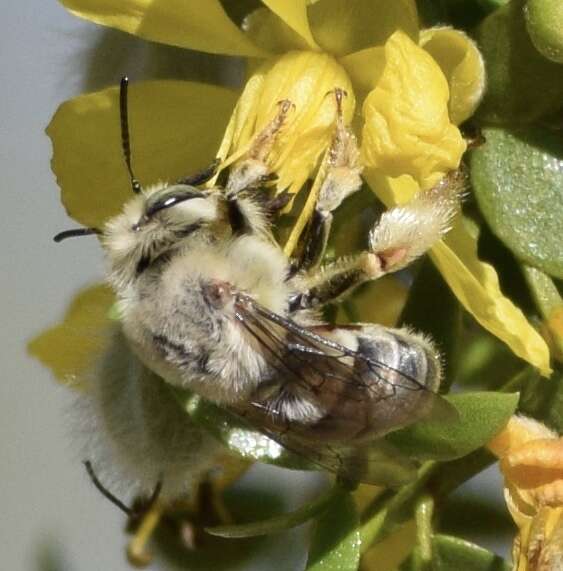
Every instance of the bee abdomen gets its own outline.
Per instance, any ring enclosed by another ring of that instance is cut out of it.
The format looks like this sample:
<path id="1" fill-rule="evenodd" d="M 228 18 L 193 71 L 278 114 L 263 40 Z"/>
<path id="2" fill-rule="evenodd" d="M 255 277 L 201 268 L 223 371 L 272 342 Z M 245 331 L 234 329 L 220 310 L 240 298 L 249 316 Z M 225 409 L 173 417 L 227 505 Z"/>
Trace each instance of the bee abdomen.
<path id="1" fill-rule="evenodd" d="M 364 403 L 365 428 L 358 436 L 367 436 L 382 435 L 412 423 L 428 415 L 435 402 L 434 394 L 439 387 L 441 376 L 440 356 L 428 339 L 404 329 L 391 329 L 375 326 L 365 328 L 358 336 L 358 355 L 355 365 L 363 380 L 369 388 L 367 392 L 368 397 Z"/>
<path id="2" fill-rule="evenodd" d="M 358 336 L 358 351 L 378 365 L 382 370 L 381 375 L 398 390 L 411 390 L 426 389 L 435 392 L 439 386 L 441 375 L 441 367 L 439 354 L 428 340 L 422 336 L 411 332 L 405 329 L 391 329 L 380 327 L 371 327 Z"/>

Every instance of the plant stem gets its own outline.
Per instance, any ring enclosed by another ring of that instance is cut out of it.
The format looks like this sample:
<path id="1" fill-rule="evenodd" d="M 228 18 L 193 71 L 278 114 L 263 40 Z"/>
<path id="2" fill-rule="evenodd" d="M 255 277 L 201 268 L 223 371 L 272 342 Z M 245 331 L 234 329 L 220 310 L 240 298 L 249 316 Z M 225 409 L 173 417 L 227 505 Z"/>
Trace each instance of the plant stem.
<path id="1" fill-rule="evenodd" d="M 253 537 L 278 533 L 297 526 L 307 521 L 323 512 L 333 500 L 345 491 L 339 484 L 335 485 L 323 493 L 313 501 L 308 503 L 294 511 L 267 519 L 256 522 L 244 524 L 209 527 L 205 528 L 206 532 L 212 535 L 228 538 L 242 538 Z"/>
<path id="2" fill-rule="evenodd" d="M 415 515 L 415 519 L 417 527 L 417 542 L 420 552 L 422 563 L 422 569 L 426 570 L 430 570 L 430 566 L 432 559 L 432 542 L 433 530 L 432 521 L 434 510 L 434 498 L 427 494 L 419 498 L 416 508 Z"/>

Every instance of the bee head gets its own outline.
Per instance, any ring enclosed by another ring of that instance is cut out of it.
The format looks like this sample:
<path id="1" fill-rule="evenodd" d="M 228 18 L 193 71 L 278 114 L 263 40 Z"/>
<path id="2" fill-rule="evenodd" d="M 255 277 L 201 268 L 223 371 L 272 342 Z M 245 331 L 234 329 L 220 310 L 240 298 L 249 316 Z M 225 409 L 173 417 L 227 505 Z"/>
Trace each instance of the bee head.
<path id="1" fill-rule="evenodd" d="M 203 191 L 193 186 L 183 184 L 165 185 L 160 184 L 143 190 L 126 203 L 121 214 L 109 220 L 105 225 L 101 233 L 101 239 L 110 267 L 110 279 L 118 287 L 135 279 L 141 275 L 148 269 L 170 258 L 173 253 L 192 244 L 211 239 L 217 231 L 214 226 L 218 216 L 218 193 L 211 191 Z"/>
<path id="2" fill-rule="evenodd" d="M 56 243 L 69 237 L 99 234 L 110 265 L 110 281 L 118 288 L 126 286 L 156 263 L 165 261 L 176 251 L 190 243 L 210 241 L 226 236 L 264 230 L 265 225 L 264 218 L 259 208 L 250 201 L 239 201 L 236 196 L 228 197 L 217 189 L 203 190 L 197 187 L 214 177 L 218 164 L 217 160 L 207 169 L 171 184 L 162 183 L 144 188 L 134 175 L 131 158 L 131 146 L 128 122 L 128 80 L 125 76 L 121 81 L 119 101 L 123 158 L 130 178 L 131 189 L 134 196 L 124 205 L 122 213 L 108 220 L 102 228 L 82 228 L 63 231 L 54 237 Z"/>

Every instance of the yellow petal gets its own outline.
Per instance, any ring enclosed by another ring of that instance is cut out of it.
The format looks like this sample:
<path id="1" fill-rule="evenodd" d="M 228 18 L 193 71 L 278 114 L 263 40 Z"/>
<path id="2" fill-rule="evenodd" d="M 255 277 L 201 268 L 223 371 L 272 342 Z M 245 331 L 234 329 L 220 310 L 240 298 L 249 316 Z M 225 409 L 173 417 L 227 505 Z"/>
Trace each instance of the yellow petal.
<path id="1" fill-rule="evenodd" d="M 218 0 L 207 0 L 198 2 L 181 0 L 61 0 L 62 4 L 73 14 L 99 24 L 118 29 L 151 41 L 207 52 L 246 56 L 265 56 L 264 52 L 254 45 L 227 15 Z"/>
<path id="2" fill-rule="evenodd" d="M 305 50 L 309 48 L 307 41 L 298 33 L 284 22 L 281 18 L 267 8 L 258 8 L 248 15 L 245 19 L 243 25 L 244 30 L 253 43 L 263 49 L 271 53 L 282 53 L 292 50 Z"/>
<path id="3" fill-rule="evenodd" d="M 532 440 L 547 438 L 556 438 L 557 435 L 542 423 L 534 419 L 521 415 L 513 415 L 503 430 L 490 441 L 487 446 L 497 457 L 502 458 L 511 450 L 515 449 Z"/>
<path id="4" fill-rule="evenodd" d="M 220 156 L 232 155 L 247 149 L 254 137 L 278 114 L 279 102 L 289 100 L 294 106 L 288 113 L 285 124 L 276 137 L 267 161 L 269 168 L 278 175 L 278 190 L 289 189 L 295 191 L 302 186 L 317 164 L 320 156 L 330 143 L 335 126 L 336 110 L 335 99 L 328 93 L 339 87 L 348 93 L 343 102 L 344 121 L 349 122 L 353 114 L 355 104 L 354 95 L 350 81 L 344 69 L 330 56 L 315 52 L 291 52 L 263 67 L 250 78 L 238 102 L 220 149 Z"/>
<path id="5" fill-rule="evenodd" d="M 337 56 L 341 56 L 377 45 L 383 45 L 390 36 L 397 30 L 401 30 L 414 40 L 418 42 L 418 18 L 415 0 L 321 0 L 309 6 L 309 20 L 314 37 L 323 49 Z"/>
<path id="6" fill-rule="evenodd" d="M 131 85 L 129 95 L 130 103 L 129 114 L 132 148 L 132 162 L 136 175 L 144 186 L 162 180 L 172 180 L 195 171 L 211 162 L 236 99 L 236 93 L 223 88 L 188 82 L 156 81 Z M 86 226 L 100 227 L 107 218 L 118 213 L 122 205 L 131 195 L 130 185 L 121 149 L 118 88 L 111 88 L 70 100 L 59 107 L 47 130 L 53 144 L 52 168 L 62 191 L 62 200 L 70 216 Z"/>
<path id="7" fill-rule="evenodd" d="M 429 54 L 419 47 L 403 32 L 395 32 L 385 45 L 386 65 L 377 86 L 367 97 L 363 106 L 364 125 L 362 147 L 362 157 L 366 166 L 375 168 L 383 175 L 394 177 L 409 174 L 424 188 L 430 188 L 449 171 L 457 168 L 466 145 L 458 129 L 450 122 L 448 114 L 448 102 L 449 94 L 447 82 L 439 67 Z"/>
<path id="8" fill-rule="evenodd" d="M 115 300 L 112 292 L 106 285 L 96 285 L 87 288 L 78 293 L 71 303 L 65 315 L 62 323 L 43 332 L 29 342 L 28 347 L 28 352 L 48 367 L 59 381 L 74 386 L 79 386 L 85 373 L 89 371 L 105 345 L 105 330 L 111 322 L 108 316 L 109 311 Z"/>
<path id="9" fill-rule="evenodd" d="M 312 36 L 307 15 L 307 4 L 306 0 L 262 0 L 263 4 L 269 7 L 271 11 L 281 18 L 291 29 L 298 33 L 300 37 L 304 39 L 308 46 L 314 49 L 319 49 Z"/>
<path id="10" fill-rule="evenodd" d="M 440 27 L 422 31 L 420 37 L 420 44 L 438 63 L 449 83 L 450 97 L 448 105 L 450 118 L 453 123 L 457 125 L 469 118 L 474 113 L 482 98 L 485 87 L 485 68 L 483 59 L 476 45 L 464 32 L 447 27 Z"/>
<path id="11" fill-rule="evenodd" d="M 353 312 L 351 316 L 348 307 L 348 303 L 339 305 L 336 322 L 343 323 L 350 321 L 357 321 L 378 323 L 390 327 L 395 326 L 408 297 L 408 288 L 393 275 L 387 275 L 374 282 L 370 282 L 355 292 L 350 300 Z M 385 299 L 385 303 L 380 302 Z"/>
<path id="12" fill-rule="evenodd" d="M 519 528 L 519 532 L 514 544 L 512 555 L 514 566 L 513 571 L 558 571 L 562 568 L 560 564 L 563 559 L 563 508 L 542 507 L 532 516 L 521 513 L 511 507 L 510 512 Z"/>
<path id="13" fill-rule="evenodd" d="M 385 51 L 383 46 L 376 46 L 355 52 L 343 57 L 339 60 L 350 76 L 355 88 L 366 93 L 374 89 L 383 73 L 385 66 Z"/>
<path id="14" fill-rule="evenodd" d="M 508 452 L 501 462 L 501 467 L 505 477 L 519 487 L 528 488 L 539 486 L 559 480 L 563 485 L 563 438 L 540 438 L 527 442 Z M 561 503 L 563 506 L 563 494 L 561 494 Z"/>
<path id="15" fill-rule="evenodd" d="M 463 223 L 457 223 L 444 239 L 431 250 L 431 257 L 451 289 L 465 309 L 485 328 L 507 344 L 516 355 L 538 368 L 543 375 L 549 376 L 551 372 L 548 346 L 540 335 L 527 320 L 523 313 L 501 291 L 498 276 L 493 266 L 479 260 L 477 253 L 478 231 L 471 227 L 469 221 L 463 218 Z M 413 180 L 405 176 L 395 179 L 383 176 L 369 169 L 363 172 L 371 187 L 387 206 L 405 202 L 417 191 L 418 187 Z"/>

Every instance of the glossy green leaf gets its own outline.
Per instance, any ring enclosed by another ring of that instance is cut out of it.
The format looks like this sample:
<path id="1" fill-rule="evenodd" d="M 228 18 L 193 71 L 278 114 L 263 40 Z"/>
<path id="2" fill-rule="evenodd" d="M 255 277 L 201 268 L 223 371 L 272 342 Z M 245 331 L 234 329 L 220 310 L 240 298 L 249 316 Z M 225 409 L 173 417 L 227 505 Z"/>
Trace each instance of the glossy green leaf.
<path id="1" fill-rule="evenodd" d="M 563 364 L 563 298 L 554 280 L 549 276 L 537 269 L 527 265 L 522 265 L 521 270 L 525 278 L 537 309 L 543 319 L 542 328 L 542 332 L 550 346 L 553 359 Z"/>
<path id="2" fill-rule="evenodd" d="M 359 565 L 361 544 L 359 528 L 359 515 L 354 501 L 350 493 L 343 491 L 334 497 L 324 513 L 318 519 L 312 540 L 306 570 L 311 571 L 356 571 Z"/>
<path id="3" fill-rule="evenodd" d="M 510 571 L 510 566 L 504 559 L 487 550 L 460 538 L 443 535 L 435 535 L 432 541 L 433 556 L 432 561 L 432 571 Z M 400 567 L 400 571 L 420 571 L 420 553 L 416 552 Z"/>
<path id="4" fill-rule="evenodd" d="M 235 525 L 226 525 L 206 528 L 206 532 L 212 535 L 221 537 L 237 539 L 267 535 L 288 530 L 304 523 L 316 516 L 326 511 L 344 493 L 339 486 L 336 486 L 322 494 L 316 499 L 308 503 L 292 512 L 255 522 Z"/>
<path id="5" fill-rule="evenodd" d="M 557 132 L 535 127 L 517 131 L 509 131 L 502 128 L 488 128 L 483 131 L 487 143 L 473 152 L 471 163 L 471 178 L 475 194 L 482 212 L 492 230 L 512 251 L 519 258 L 553 276 L 563 277 L 563 250 L 562 246 L 563 224 L 563 141 Z"/>
<path id="6" fill-rule="evenodd" d="M 476 38 L 485 61 L 488 81 L 486 94 L 476 116 L 483 121 L 501 123 L 528 123 L 560 108 L 563 96 L 563 67 L 541 55 L 533 44 L 527 31 L 524 16 L 524 0 L 514 0 L 492 13 L 477 27 Z"/>
<path id="7" fill-rule="evenodd" d="M 563 63 L 563 2 L 560 0 L 528 0 L 525 9 L 526 25 L 532 41 L 534 45 L 543 56 L 557 63 Z"/>
<path id="8" fill-rule="evenodd" d="M 421 421 L 411 426 L 390 434 L 385 438 L 404 454 L 410 457 L 427 460 L 448 460 L 464 456 L 486 443 L 501 430 L 515 410 L 518 403 L 518 394 L 510 394 L 494 392 L 476 392 L 444 396 L 457 410 L 459 417 L 457 421 L 443 422 L 436 420 Z"/>
<path id="9" fill-rule="evenodd" d="M 216 438 L 232 451 L 249 460 L 262 462 L 290 469 L 305 470 L 319 470 L 318 466 L 312 464 L 302 457 L 292 453 L 282 446 L 262 433 L 255 429 L 240 417 L 188 391 L 174 388 L 174 393 L 192 419 L 205 428 Z"/>

